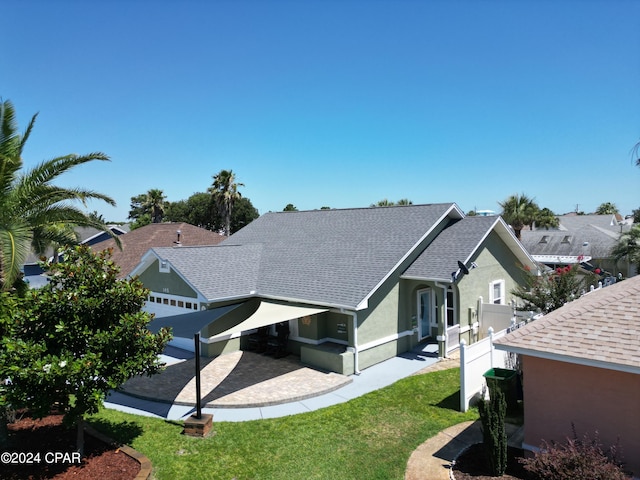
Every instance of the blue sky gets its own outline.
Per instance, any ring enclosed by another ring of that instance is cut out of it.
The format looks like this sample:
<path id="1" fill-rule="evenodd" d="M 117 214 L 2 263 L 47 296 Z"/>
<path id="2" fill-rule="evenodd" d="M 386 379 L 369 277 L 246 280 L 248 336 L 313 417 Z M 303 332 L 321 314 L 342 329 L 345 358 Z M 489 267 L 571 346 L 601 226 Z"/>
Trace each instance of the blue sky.
<path id="1" fill-rule="evenodd" d="M 57 155 L 104 151 L 113 161 L 84 165 L 57 183 L 94 189 L 117 199 L 117 209 L 95 202 L 88 205 L 109 220 L 126 220 L 130 197 L 158 187 L 172 202 L 206 190 L 219 169 L 232 169 L 244 186 L 241 191 L 261 213 L 282 210 L 289 202 L 301 209 L 365 207 L 379 200 L 409 198 L 415 203 L 457 202 L 462 209 L 499 209 L 498 202 L 515 193 L 524 193 L 559 214 L 579 209 L 590 213 L 602 202 L 614 202 L 624 214 L 640 206 L 640 168 L 635 167 L 629 152 L 640 137 L 640 1 L 381 1 L 268 1 L 3 1 L 3 46 L 0 62 L 0 97 L 13 101 L 23 128 L 33 113 L 41 112 L 23 158 L 27 167 Z"/>

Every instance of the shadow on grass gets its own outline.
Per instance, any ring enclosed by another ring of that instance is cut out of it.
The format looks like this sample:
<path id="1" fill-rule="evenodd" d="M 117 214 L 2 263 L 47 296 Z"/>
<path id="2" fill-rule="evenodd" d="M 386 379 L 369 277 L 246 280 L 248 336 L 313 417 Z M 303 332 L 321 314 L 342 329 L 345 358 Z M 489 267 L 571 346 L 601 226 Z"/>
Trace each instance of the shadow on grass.
<path id="1" fill-rule="evenodd" d="M 98 431 L 118 442 L 129 445 L 134 439 L 143 434 L 143 428 L 135 422 L 114 422 L 103 419 L 97 419 L 93 418 L 88 423 Z"/>
<path id="2" fill-rule="evenodd" d="M 460 410 L 460 389 L 434 405 L 435 406 L 441 408 L 452 410 L 459 412 Z"/>

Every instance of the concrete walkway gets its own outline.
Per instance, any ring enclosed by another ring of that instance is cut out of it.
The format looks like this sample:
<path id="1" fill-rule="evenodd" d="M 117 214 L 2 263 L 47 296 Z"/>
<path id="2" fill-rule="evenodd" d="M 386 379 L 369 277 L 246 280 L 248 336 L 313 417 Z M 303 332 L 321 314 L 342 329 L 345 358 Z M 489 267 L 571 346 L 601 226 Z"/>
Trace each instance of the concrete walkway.
<path id="1" fill-rule="evenodd" d="M 474 444 L 482 442 L 482 434 L 480 421 L 467 421 L 448 428 L 421 444 L 410 456 L 405 474 L 405 480 L 451 480 L 450 474 L 452 463 L 462 451 Z M 520 448 L 522 440 L 522 429 L 518 426 L 506 424 L 509 445 Z"/>

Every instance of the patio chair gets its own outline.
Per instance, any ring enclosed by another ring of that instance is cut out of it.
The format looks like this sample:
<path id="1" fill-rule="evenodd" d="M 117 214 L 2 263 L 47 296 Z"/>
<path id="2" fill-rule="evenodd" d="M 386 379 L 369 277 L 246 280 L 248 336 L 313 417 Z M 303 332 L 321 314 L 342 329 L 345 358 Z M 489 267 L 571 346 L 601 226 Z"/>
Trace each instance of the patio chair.
<path id="1" fill-rule="evenodd" d="M 248 338 L 248 350 L 253 351 L 260 353 L 265 352 L 267 348 L 267 344 L 270 336 L 269 334 L 270 326 L 266 326 L 262 327 L 259 327 L 256 333 L 250 334 Z"/>
<path id="2" fill-rule="evenodd" d="M 285 356 L 289 353 L 287 349 L 288 339 L 290 332 L 288 322 L 281 322 L 276 325 L 277 336 L 272 336 L 268 339 L 267 344 L 266 354 L 272 355 L 276 358 L 280 358 Z"/>

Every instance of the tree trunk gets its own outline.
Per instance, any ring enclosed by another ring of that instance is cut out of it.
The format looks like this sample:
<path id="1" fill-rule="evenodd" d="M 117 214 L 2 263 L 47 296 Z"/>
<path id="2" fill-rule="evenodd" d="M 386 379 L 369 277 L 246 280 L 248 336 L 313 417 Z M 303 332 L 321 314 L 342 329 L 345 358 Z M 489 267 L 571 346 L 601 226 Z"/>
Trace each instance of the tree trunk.
<path id="1" fill-rule="evenodd" d="M 76 445 L 76 449 L 80 454 L 82 458 L 84 455 L 84 419 L 81 415 L 77 420 L 77 432 Z"/>

